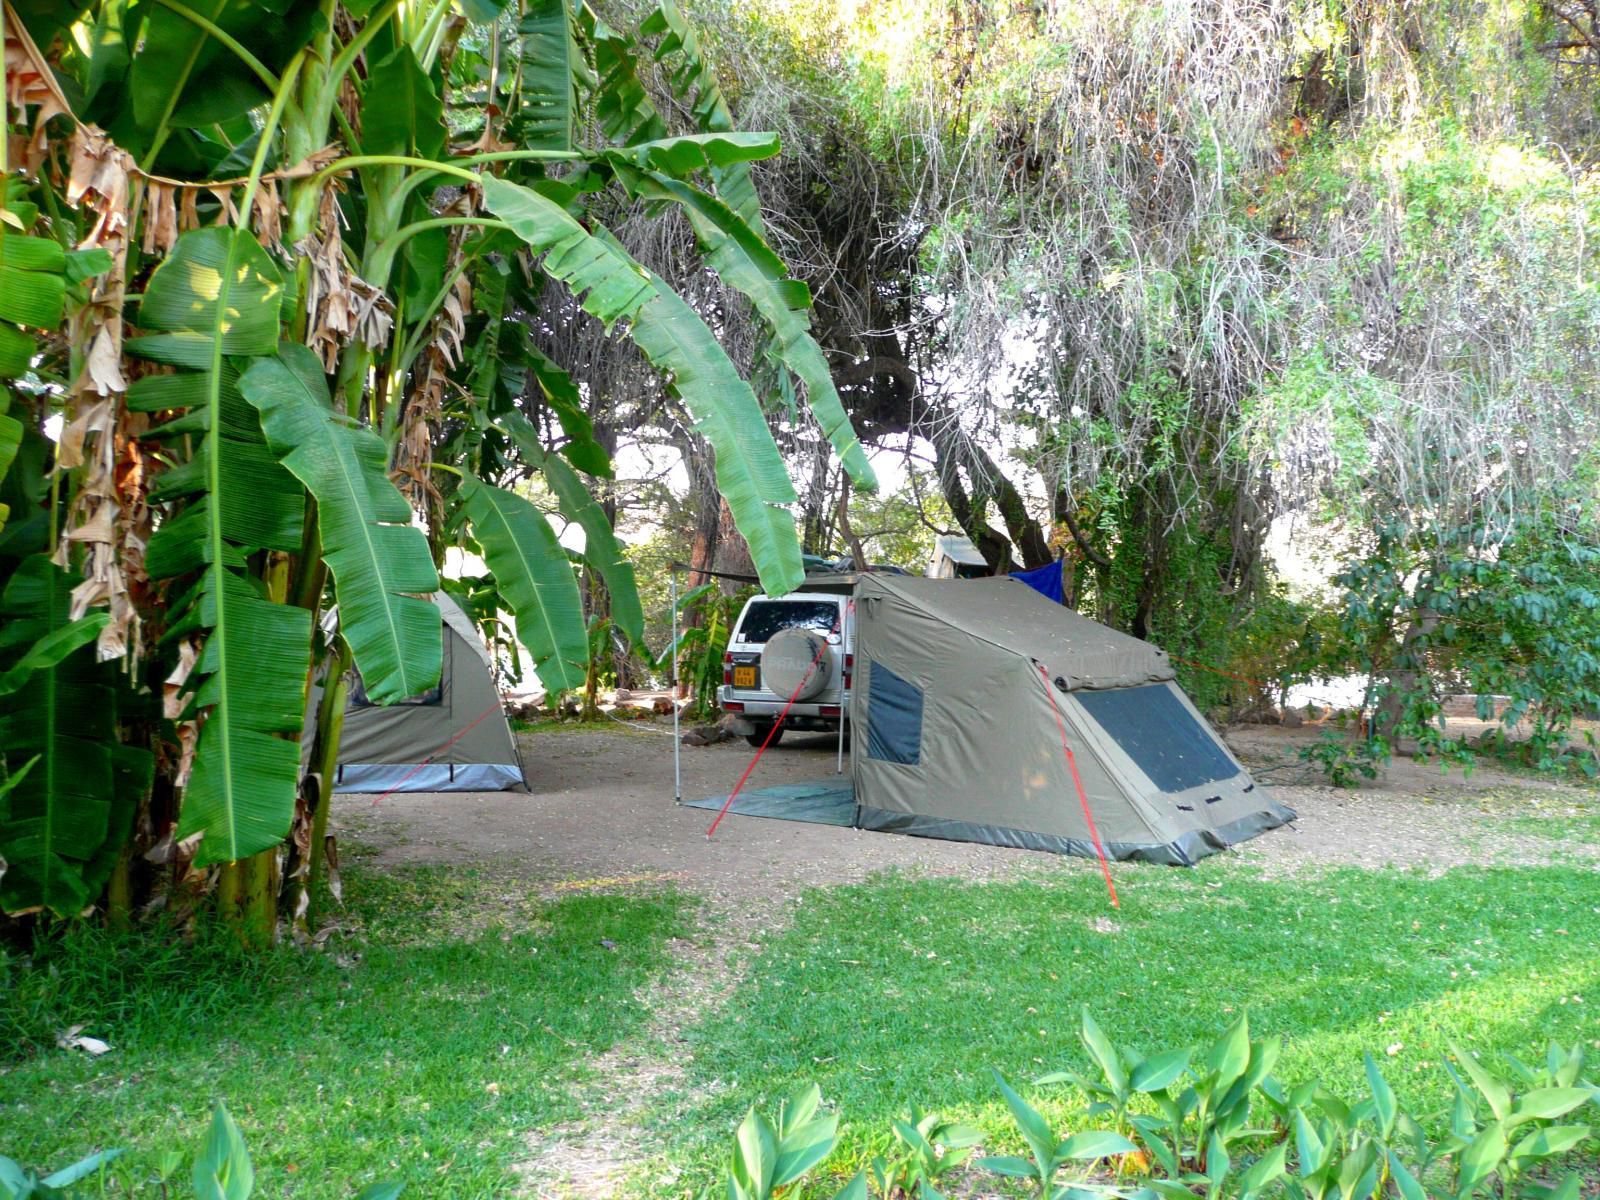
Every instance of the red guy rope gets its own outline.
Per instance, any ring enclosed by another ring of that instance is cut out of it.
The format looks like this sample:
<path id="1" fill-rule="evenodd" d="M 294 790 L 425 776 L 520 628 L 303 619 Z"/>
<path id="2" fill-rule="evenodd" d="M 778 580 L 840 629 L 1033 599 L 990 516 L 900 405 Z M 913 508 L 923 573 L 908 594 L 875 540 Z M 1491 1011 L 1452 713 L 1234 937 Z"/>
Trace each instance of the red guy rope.
<path id="1" fill-rule="evenodd" d="M 495 705 L 486 710 L 430 755 L 414 766 L 392 787 L 372 800 L 374 806 L 402 788 L 409 779 L 424 767 L 431 764 L 436 757 L 446 751 L 490 715 L 502 707 L 498 700 Z"/>
<path id="2" fill-rule="evenodd" d="M 1055 698 L 1054 689 L 1046 669 L 1042 664 L 1037 664 L 1052 706 L 1064 752 L 1108 890 L 1112 908 L 1121 908 L 1106 857 L 1078 770 L 1073 752 L 1068 743 L 1063 718 Z"/>
<path id="3" fill-rule="evenodd" d="M 825 638 L 820 645 L 812 661 L 778 716 L 774 721 L 766 737 L 705 834 L 710 839 L 729 810 L 786 717 L 790 709 L 811 677 L 827 648 L 828 643 Z M 843 613 L 842 609 L 835 619 L 830 635 L 839 631 Z M 853 601 L 847 606 L 853 609 Z"/>

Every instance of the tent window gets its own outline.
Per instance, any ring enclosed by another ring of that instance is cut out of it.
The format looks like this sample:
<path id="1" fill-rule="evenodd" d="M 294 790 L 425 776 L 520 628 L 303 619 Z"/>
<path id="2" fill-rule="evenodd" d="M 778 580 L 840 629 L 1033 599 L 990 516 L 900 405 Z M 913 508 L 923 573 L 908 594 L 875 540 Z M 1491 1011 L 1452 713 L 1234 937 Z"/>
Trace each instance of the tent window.
<path id="1" fill-rule="evenodd" d="M 1160 791 L 1172 793 L 1238 775 L 1240 771 L 1211 733 L 1197 722 L 1170 685 L 1165 683 L 1105 691 L 1077 691 L 1073 696 Z"/>
<path id="2" fill-rule="evenodd" d="M 923 705 L 923 690 L 903 679 L 875 660 L 869 667 L 869 698 L 867 718 L 867 749 L 869 757 L 888 762 L 915 765 L 919 763 Z"/>
<path id="3" fill-rule="evenodd" d="M 440 706 L 443 702 L 443 682 L 451 667 L 450 642 L 447 629 L 441 632 L 444 639 L 440 681 L 434 686 L 417 695 L 393 702 L 389 707 L 406 706 Z M 359 668 L 352 666 L 350 673 L 350 691 L 347 703 L 350 708 L 378 707 L 369 699 Z"/>
<path id="4" fill-rule="evenodd" d="M 405 706 L 439 706 L 442 702 L 442 682 L 416 696 L 405 698 L 394 702 L 388 707 Z M 352 667 L 351 684 L 348 705 L 353 708 L 377 707 L 368 697 L 360 671 Z"/>

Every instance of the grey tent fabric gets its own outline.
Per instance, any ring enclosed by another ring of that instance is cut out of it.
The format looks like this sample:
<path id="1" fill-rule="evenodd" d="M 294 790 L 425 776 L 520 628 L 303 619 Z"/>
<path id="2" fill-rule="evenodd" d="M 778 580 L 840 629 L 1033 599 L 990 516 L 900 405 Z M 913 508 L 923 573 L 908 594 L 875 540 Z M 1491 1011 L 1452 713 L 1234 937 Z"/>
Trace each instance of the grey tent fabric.
<path id="1" fill-rule="evenodd" d="M 358 676 L 352 680 L 351 698 L 345 712 L 334 791 L 349 793 L 527 790 L 520 760 L 490 668 L 490 657 L 470 619 L 448 595 L 440 591 L 431 597 L 441 610 L 443 649 L 440 685 L 420 696 L 381 708 L 367 703 Z M 314 689 L 306 727 L 314 722 L 321 689 Z M 309 756 L 311 737 L 301 743 Z"/>
<path id="2" fill-rule="evenodd" d="M 867 729 L 866 746 L 851 757 L 859 824 L 865 828 L 1078 854 L 1094 854 L 1093 839 L 1062 743 L 1071 749 L 1096 831 L 1109 856 L 1183 865 L 1293 819 L 1294 814 L 1257 786 L 1175 683 L 1170 658 L 1159 648 L 1086 619 L 1011 578 L 962 580 L 867 575 L 856 590 L 852 725 Z M 915 728 L 907 714 L 912 693 L 917 696 Z"/>

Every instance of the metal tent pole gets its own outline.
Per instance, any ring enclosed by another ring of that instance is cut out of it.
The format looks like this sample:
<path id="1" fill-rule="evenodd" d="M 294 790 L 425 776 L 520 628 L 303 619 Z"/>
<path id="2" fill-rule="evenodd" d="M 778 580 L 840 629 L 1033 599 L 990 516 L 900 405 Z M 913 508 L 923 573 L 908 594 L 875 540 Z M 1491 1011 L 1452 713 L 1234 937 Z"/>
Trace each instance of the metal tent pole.
<path id="1" fill-rule="evenodd" d="M 681 784 L 681 755 L 679 678 L 677 572 L 674 564 L 669 570 L 671 583 L 670 588 L 672 615 L 671 672 L 671 698 L 673 714 L 674 762 L 674 787 L 675 803 L 682 805 Z"/>

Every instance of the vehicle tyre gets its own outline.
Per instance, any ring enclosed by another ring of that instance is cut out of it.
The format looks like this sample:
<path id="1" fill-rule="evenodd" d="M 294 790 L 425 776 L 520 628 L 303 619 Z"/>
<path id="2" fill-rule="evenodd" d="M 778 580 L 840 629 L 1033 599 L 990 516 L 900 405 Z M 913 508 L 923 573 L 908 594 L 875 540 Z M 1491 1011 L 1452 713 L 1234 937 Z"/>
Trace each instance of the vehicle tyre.
<path id="1" fill-rule="evenodd" d="M 826 642 L 822 636 L 810 630 L 795 627 L 781 630 L 767 642 L 761 654 L 761 668 L 763 683 L 782 700 L 808 701 L 821 694 L 828 687 L 833 669 L 833 656 L 826 652 Z"/>
<path id="2" fill-rule="evenodd" d="M 784 728 L 780 727 L 773 731 L 770 743 L 766 740 L 770 727 L 762 727 L 746 737 L 748 744 L 754 748 L 760 748 L 764 745 L 776 746 L 782 739 L 785 732 Z"/>

